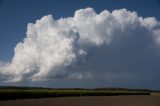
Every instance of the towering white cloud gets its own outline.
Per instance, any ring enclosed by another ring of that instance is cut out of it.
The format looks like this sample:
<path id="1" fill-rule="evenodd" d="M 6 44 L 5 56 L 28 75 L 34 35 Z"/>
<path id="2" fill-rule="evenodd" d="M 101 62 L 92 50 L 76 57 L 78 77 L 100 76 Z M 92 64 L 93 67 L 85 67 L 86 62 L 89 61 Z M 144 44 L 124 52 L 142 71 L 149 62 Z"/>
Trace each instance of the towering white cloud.
<path id="1" fill-rule="evenodd" d="M 97 14 L 94 9 L 90 8 L 82 9 L 76 11 L 73 17 L 63 18 L 56 20 L 53 19 L 51 15 L 44 16 L 39 20 L 37 20 L 35 24 L 29 23 L 27 29 L 26 38 L 21 42 L 17 44 L 14 50 L 14 56 L 11 63 L 1 65 L 0 70 L 0 76 L 3 76 L 3 81 L 11 82 L 36 81 L 41 81 L 59 78 L 71 79 L 84 80 L 88 80 L 105 81 L 109 83 L 118 81 L 120 79 L 124 80 L 129 79 L 132 81 L 134 77 L 143 81 L 139 75 L 143 73 L 148 77 L 150 74 L 150 70 L 154 73 L 159 73 L 158 71 L 160 68 L 158 62 L 160 62 L 159 50 L 160 48 L 158 47 L 160 40 L 160 31 L 159 22 L 153 17 L 145 18 L 138 16 L 136 12 L 132 12 L 125 9 L 121 9 L 110 12 L 105 10 Z"/>

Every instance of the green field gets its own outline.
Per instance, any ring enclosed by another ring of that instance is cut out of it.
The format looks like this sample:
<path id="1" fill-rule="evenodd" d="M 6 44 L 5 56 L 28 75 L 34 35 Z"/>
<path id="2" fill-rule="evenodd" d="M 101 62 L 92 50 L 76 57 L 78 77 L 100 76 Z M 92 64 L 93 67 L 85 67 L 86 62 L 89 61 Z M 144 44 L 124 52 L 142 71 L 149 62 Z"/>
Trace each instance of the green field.
<path id="1" fill-rule="evenodd" d="M 1 87 L 0 90 L 0 100 L 10 100 L 19 99 L 36 98 L 43 98 L 60 97 L 64 97 L 81 96 L 107 96 L 130 95 L 150 95 L 150 92 L 147 90 L 138 90 L 128 89 L 116 88 L 112 88 L 90 89 L 59 89 L 41 88 L 37 88 L 19 87 Z"/>

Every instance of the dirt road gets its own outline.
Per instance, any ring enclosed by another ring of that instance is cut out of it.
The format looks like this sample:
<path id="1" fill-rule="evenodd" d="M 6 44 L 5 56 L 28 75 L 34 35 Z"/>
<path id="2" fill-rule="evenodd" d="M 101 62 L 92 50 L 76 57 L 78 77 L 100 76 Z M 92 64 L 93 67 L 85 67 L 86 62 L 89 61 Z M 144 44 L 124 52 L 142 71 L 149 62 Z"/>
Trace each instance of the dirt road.
<path id="1" fill-rule="evenodd" d="M 153 96 L 147 95 L 149 96 L 99 96 L 81 97 L 66 97 L 56 98 L 38 99 L 34 99 L 18 100 L 0 101 L 0 106 L 160 106 L 160 96 Z"/>

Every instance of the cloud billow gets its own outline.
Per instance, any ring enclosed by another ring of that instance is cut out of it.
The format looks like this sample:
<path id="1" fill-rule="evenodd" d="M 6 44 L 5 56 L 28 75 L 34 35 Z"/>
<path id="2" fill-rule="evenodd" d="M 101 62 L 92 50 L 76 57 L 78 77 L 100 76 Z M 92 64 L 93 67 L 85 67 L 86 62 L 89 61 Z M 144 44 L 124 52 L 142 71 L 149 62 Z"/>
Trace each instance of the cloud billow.
<path id="1" fill-rule="evenodd" d="M 94 81 L 98 83 L 104 82 L 110 84 L 114 83 L 115 85 L 122 82 L 133 83 L 139 80 L 139 83 L 151 82 L 157 81 L 160 69 L 159 64 L 160 63 L 159 46 L 160 39 L 159 37 L 160 33 L 159 22 L 153 17 L 144 18 L 140 16 L 135 12 L 132 12 L 125 9 L 114 10 L 111 12 L 105 10 L 97 14 L 94 9 L 90 8 L 82 9 L 76 11 L 73 17 L 62 18 L 57 20 L 53 20 L 52 15 L 43 16 L 40 20 L 37 20 L 35 24 L 31 23 L 28 24 L 26 36 L 23 41 L 17 44 L 14 50 L 14 56 L 12 59 L 11 63 L 7 63 L 0 66 L 0 75 L 4 82 L 20 82 L 27 81 L 31 83 L 38 81 L 45 81 L 57 79 L 63 79 L 89 81 Z"/>

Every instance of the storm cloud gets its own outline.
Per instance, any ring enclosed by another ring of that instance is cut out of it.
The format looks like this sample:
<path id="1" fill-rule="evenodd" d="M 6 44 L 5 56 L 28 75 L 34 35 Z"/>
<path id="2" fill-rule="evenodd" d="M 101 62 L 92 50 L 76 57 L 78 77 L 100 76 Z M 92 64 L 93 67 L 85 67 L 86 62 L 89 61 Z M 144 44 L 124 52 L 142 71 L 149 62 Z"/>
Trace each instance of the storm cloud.
<path id="1" fill-rule="evenodd" d="M 26 36 L 23 41 L 17 44 L 14 50 L 14 56 L 10 63 L 4 63 L 0 65 L 0 76 L 1 81 L 8 83 L 26 82 L 33 83 L 41 81 L 47 82 L 48 81 L 65 80 L 72 84 L 80 81 L 86 83 L 95 82 L 97 86 L 113 85 L 117 85 L 121 84 L 125 86 L 128 84 L 144 84 L 144 86 L 151 86 L 153 82 L 158 83 L 160 80 L 159 76 L 160 74 L 160 32 L 159 21 L 157 21 L 155 17 L 150 17 L 144 18 L 140 16 L 134 11 L 129 11 L 125 9 L 114 10 L 111 12 L 105 10 L 97 14 L 93 8 L 86 8 L 84 9 L 80 9 L 76 11 L 73 17 L 61 18 L 57 20 L 53 19 L 52 15 L 48 15 L 43 17 L 39 20 L 37 20 L 35 24 L 31 23 L 28 24 Z"/>

